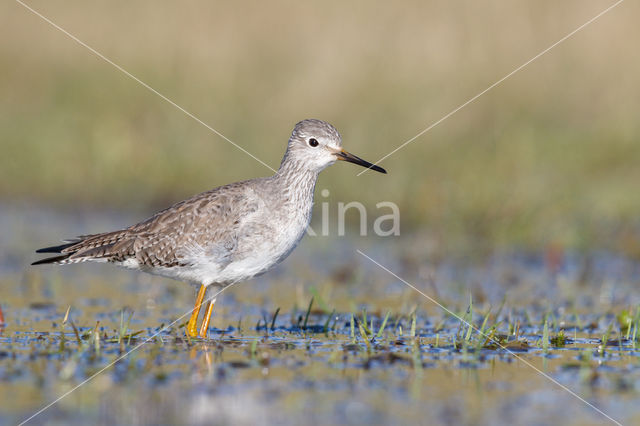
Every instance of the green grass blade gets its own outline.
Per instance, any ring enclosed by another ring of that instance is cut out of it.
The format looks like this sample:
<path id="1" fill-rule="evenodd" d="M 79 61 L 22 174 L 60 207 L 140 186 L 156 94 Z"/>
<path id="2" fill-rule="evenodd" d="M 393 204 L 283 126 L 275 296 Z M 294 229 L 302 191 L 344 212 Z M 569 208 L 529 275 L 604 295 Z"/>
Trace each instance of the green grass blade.
<path id="1" fill-rule="evenodd" d="M 275 312 L 272 319 L 271 324 L 270 330 L 271 328 L 272 332 L 275 328 L 275 323 L 278 315 L 280 311 L 280 307 L 278 307 Z"/>
<path id="2" fill-rule="evenodd" d="M 417 315 L 416 311 L 414 311 L 412 316 L 412 320 L 410 332 L 410 336 L 411 338 L 415 338 L 416 334 L 416 327 Z"/>
<path id="3" fill-rule="evenodd" d="M 329 324 L 331 319 L 335 314 L 335 310 L 334 308 L 329 316 L 328 316 L 323 328 L 324 333 L 327 334 L 328 334 L 329 328 Z"/>
<path id="4" fill-rule="evenodd" d="M 380 328 L 375 336 L 375 338 L 380 338 L 385 328 L 387 322 L 390 315 L 390 311 L 387 311 L 387 313 L 382 323 Z"/>
<path id="5" fill-rule="evenodd" d="M 308 320 L 310 313 L 314 300 L 314 298 L 312 297 L 308 306 L 303 325 L 303 330 L 306 330 L 307 328 Z"/>
<path id="6" fill-rule="evenodd" d="M 350 323 L 351 335 L 352 343 L 354 343 L 356 342 L 355 331 L 355 321 L 353 313 L 351 316 Z"/>

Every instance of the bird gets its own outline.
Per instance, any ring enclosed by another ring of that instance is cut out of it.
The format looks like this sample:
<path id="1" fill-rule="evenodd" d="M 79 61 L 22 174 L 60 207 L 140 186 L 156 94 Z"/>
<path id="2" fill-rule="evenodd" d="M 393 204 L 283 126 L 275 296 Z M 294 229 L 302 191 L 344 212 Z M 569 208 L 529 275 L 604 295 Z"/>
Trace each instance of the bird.
<path id="1" fill-rule="evenodd" d="M 83 262 L 108 262 L 124 268 L 141 271 L 190 283 L 198 289 L 194 306 L 185 333 L 191 338 L 206 338 L 215 300 L 209 300 L 199 330 L 197 324 L 208 287 L 220 288 L 264 274 L 285 259 L 299 243 L 311 221 L 314 192 L 319 173 L 337 161 L 346 161 L 386 174 L 386 170 L 344 150 L 342 146 L 342 137 L 336 128 L 327 122 L 315 119 L 306 119 L 295 124 L 288 141 L 287 148 L 278 170 L 271 176 L 250 179 L 217 187 L 177 203 L 134 225 L 115 231 L 85 235 L 63 240 L 63 244 L 39 249 L 36 253 L 54 253 L 58 255 L 35 261 L 31 265 L 54 264 L 71 264 Z"/>

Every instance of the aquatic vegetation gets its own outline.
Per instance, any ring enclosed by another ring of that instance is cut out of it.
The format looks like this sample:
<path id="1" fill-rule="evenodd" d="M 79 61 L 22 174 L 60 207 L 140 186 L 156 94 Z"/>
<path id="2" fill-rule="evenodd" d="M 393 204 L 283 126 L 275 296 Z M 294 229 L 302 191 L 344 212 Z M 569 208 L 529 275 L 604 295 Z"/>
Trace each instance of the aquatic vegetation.
<path id="1" fill-rule="evenodd" d="M 558 383 L 586 399 L 597 392 L 597 407 L 627 425 L 640 413 L 635 401 L 640 390 L 639 311 L 636 298 L 637 279 L 635 265 L 602 253 L 597 274 L 584 276 L 577 257 L 559 283 L 549 279 L 544 264 L 533 255 L 500 255 L 482 262 L 448 261 L 433 269 L 433 283 L 423 281 L 401 247 L 415 247 L 409 237 L 388 250 L 403 263 L 390 268 L 434 299 L 438 305 L 359 258 L 351 241 L 341 241 L 341 252 L 328 253 L 311 239 L 282 270 L 239 286 L 223 295 L 207 340 L 184 335 L 192 291 L 181 284 L 109 268 L 62 269 L 41 274 L 0 265 L 0 284 L 4 287 L 2 306 L 5 324 L 0 339 L 0 422 L 17 423 L 73 388 L 82 385 L 39 416 L 39 423 L 65 418 L 86 423 L 122 423 L 125 418 L 135 423 L 204 424 L 214 413 L 229 422 L 248 423 L 262 422 L 292 424 L 311 420 L 318 423 L 420 423 L 426 416 L 438 423 L 496 423 L 498 417 L 511 420 L 522 416 L 540 423 L 602 422 L 603 416 L 564 390 Z M 609 271 L 628 271 L 613 291 L 601 284 Z M 340 272 L 347 267 L 354 272 L 347 278 Z"/>

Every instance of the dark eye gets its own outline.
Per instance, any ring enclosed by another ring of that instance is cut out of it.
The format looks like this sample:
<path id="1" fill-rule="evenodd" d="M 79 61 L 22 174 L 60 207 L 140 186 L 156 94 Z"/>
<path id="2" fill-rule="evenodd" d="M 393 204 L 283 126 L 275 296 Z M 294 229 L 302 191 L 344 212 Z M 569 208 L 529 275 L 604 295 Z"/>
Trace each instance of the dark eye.
<path id="1" fill-rule="evenodd" d="M 312 147 L 316 147 L 320 144 L 319 143 L 316 138 L 310 138 L 308 141 L 309 145 Z"/>

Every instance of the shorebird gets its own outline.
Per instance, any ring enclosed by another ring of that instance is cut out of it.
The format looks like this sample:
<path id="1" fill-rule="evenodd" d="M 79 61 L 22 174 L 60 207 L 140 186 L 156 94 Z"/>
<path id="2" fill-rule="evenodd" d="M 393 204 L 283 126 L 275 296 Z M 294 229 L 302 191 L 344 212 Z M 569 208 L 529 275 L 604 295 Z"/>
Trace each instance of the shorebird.
<path id="1" fill-rule="evenodd" d="M 125 268 L 142 271 L 191 283 L 199 288 L 186 332 L 191 337 L 206 338 L 215 300 L 209 300 L 199 331 L 196 323 L 209 286 L 223 288 L 233 283 L 244 281 L 266 272 L 286 258 L 300 241 L 311 220 L 314 190 L 319 173 L 328 166 L 339 160 L 350 162 L 386 174 L 384 169 L 366 161 L 342 149 L 342 140 L 338 131 L 330 124 L 321 120 L 307 119 L 296 124 L 289 139 L 287 149 L 278 171 L 272 176 L 252 179 L 221 186 L 179 202 L 141 222 L 117 231 L 81 236 L 66 240 L 60 245 L 39 249 L 36 253 L 58 253 L 59 255 L 37 261 L 32 264 L 68 264 L 88 261 L 112 263 Z"/>

